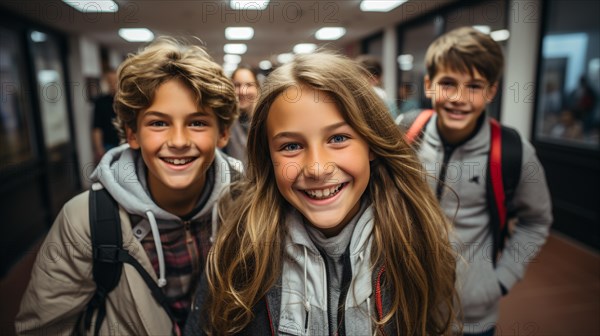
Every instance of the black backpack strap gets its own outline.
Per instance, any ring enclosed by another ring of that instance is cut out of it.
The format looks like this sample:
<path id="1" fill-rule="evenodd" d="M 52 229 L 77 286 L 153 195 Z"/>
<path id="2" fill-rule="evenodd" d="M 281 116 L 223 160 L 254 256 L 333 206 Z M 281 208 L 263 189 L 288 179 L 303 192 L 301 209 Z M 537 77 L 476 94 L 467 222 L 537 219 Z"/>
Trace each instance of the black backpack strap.
<path id="1" fill-rule="evenodd" d="M 84 323 L 86 330 L 90 329 L 94 311 L 98 310 L 95 327 L 95 335 L 99 334 L 100 327 L 105 317 L 106 311 L 106 300 L 108 295 L 117 285 L 121 276 L 122 270 L 122 263 L 118 259 L 118 254 L 122 249 L 122 237 L 118 206 L 114 200 L 104 188 L 100 190 L 91 190 L 89 196 L 89 217 L 92 243 L 93 265 L 93 278 L 96 284 L 96 290 L 91 300 L 88 304 L 84 319 Z"/>
<path id="2" fill-rule="evenodd" d="M 130 255 L 128 251 L 124 250 L 119 250 L 117 254 L 117 258 L 120 262 L 129 264 L 133 266 L 138 272 L 142 277 L 144 281 L 150 290 L 154 298 L 163 308 L 167 313 L 169 317 L 173 323 L 175 329 L 175 320 L 173 315 L 169 306 L 169 300 L 153 278 L 139 262 L 139 261 Z"/>
<path id="3" fill-rule="evenodd" d="M 516 130 L 502 125 L 501 131 L 502 137 L 502 165 L 505 193 L 508 213 L 507 218 L 511 218 L 511 208 L 509 207 L 520 180 L 522 168 L 522 155 L 523 151 L 521 138 Z"/>
<path id="4" fill-rule="evenodd" d="M 499 252 L 504 248 L 505 239 L 509 233 L 507 222 L 511 218 L 510 205 L 520 179 L 522 159 L 522 143 L 519 134 L 513 129 L 502 125 L 500 128 L 500 165 L 502 180 L 502 195 L 498 195 L 504 199 L 503 209 L 500 209 L 496 201 L 496 192 L 493 187 L 494 182 L 491 171 L 493 165 L 488 163 L 486 185 L 486 196 L 492 229 L 493 242 L 494 246 L 492 259 L 495 266 Z M 492 142 L 490 149 L 490 157 L 494 155 L 493 150 L 494 147 Z M 504 223 L 501 223 L 501 218 L 505 218 Z M 504 212 L 501 217 L 500 211 Z"/>
<path id="5" fill-rule="evenodd" d="M 94 335 L 99 335 L 100 328 L 106 315 L 106 300 L 109 293 L 117 286 L 122 273 L 123 263 L 127 263 L 133 266 L 139 273 L 150 290 L 154 298 L 164 309 L 173 323 L 173 334 L 175 334 L 176 323 L 169 306 L 166 296 L 143 266 L 122 247 L 122 235 L 118 204 L 105 189 L 95 191 L 91 189 L 89 199 L 89 210 L 93 259 L 93 277 L 97 287 L 95 292 L 84 313 L 84 322 L 85 330 L 90 330 L 94 311 L 98 311 L 95 322 Z"/>

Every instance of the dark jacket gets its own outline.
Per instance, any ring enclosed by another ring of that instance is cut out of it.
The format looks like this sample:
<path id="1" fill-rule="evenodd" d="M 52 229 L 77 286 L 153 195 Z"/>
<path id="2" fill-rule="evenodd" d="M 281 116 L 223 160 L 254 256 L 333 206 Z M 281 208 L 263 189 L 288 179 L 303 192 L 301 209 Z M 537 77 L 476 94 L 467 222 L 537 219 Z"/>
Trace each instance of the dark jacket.
<path id="1" fill-rule="evenodd" d="M 268 292 L 253 308 L 254 319 L 237 335 L 281 335 L 278 324 L 279 320 L 280 308 L 281 286 L 277 285 L 272 287 Z M 192 309 L 188 318 L 183 335 L 206 335 L 202 327 L 206 322 L 205 318 L 206 314 L 203 310 L 205 309 L 206 299 L 208 295 L 208 284 L 205 277 L 203 277 L 196 295 Z M 378 267 L 379 271 L 373 275 L 373 287 L 375 311 L 377 320 L 381 320 L 388 311 L 391 304 L 389 290 L 382 287 L 383 280 L 385 273 L 385 267 Z M 391 324 L 384 326 L 383 335 L 397 335 Z"/>

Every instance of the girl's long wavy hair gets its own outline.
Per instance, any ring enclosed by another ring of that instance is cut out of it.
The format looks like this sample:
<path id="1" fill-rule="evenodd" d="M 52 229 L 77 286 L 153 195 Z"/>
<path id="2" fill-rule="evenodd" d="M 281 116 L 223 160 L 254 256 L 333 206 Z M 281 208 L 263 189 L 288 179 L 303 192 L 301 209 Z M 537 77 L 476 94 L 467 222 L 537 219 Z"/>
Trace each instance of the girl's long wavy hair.
<path id="1" fill-rule="evenodd" d="M 223 224 L 207 263 L 207 274 L 209 289 L 205 314 L 206 324 L 205 331 L 210 334 L 231 334 L 241 331 L 253 318 L 252 309 L 278 280 L 281 274 L 283 262 L 284 212 L 288 205 L 276 186 L 273 166 L 270 158 L 266 123 L 271 104 L 289 87 L 308 87 L 325 93 L 336 101 L 344 118 L 365 140 L 377 158 L 372 162 L 369 186 L 363 196 L 372 202 L 374 218 L 372 265 L 385 266 L 385 287 L 389 289 L 391 305 L 383 318 L 375 322 L 380 326 L 391 323 L 400 335 L 429 335 L 450 334 L 455 315 L 454 301 L 455 257 L 448 239 L 448 223 L 426 181 L 424 171 L 416 156 L 393 121 L 384 104 L 372 89 L 366 78 L 366 72 L 353 61 L 341 56 L 324 52 L 309 55 L 299 55 L 291 62 L 273 71 L 265 81 L 252 121 L 248 141 L 249 161 L 246 178 L 233 185 L 230 195 L 220 203 L 219 215 Z"/>

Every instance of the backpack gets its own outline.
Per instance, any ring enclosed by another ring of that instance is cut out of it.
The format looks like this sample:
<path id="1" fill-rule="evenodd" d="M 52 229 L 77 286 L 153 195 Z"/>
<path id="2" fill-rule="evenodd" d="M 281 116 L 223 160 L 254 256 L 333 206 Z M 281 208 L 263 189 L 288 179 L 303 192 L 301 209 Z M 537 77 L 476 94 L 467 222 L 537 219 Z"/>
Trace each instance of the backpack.
<path id="1" fill-rule="evenodd" d="M 96 290 L 92 298 L 88 303 L 86 308 L 76 324 L 76 334 L 85 334 L 83 330 L 78 329 L 83 317 L 83 326 L 85 331 L 90 330 L 94 312 L 97 311 L 94 331 L 94 335 L 99 335 L 100 328 L 106 315 L 106 300 L 109 293 L 118 285 L 122 272 L 123 263 L 127 263 L 133 266 L 142 277 L 155 299 L 164 309 L 172 321 L 174 319 L 167 302 L 167 298 L 148 272 L 142 266 L 122 245 L 122 236 L 118 205 L 106 189 L 95 190 L 91 189 L 89 195 L 89 218 L 91 233 L 93 264 L 93 279 L 96 284 Z M 172 334 L 176 334 L 174 324 Z"/>
<path id="2" fill-rule="evenodd" d="M 509 236 L 509 232 L 507 223 L 512 214 L 508 209 L 508 205 L 512 199 L 520 179 L 522 159 L 522 144 L 520 136 L 514 129 L 501 125 L 497 120 L 490 118 L 491 133 L 489 159 L 487 168 L 486 189 L 486 200 L 490 213 L 494 247 L 492 260 L 495 266 L 499 252 L 503 250 L 505 239 Z M 408 127 L 405 136 L 406 141 L 413 146 L 422 135 L 422 131 L 435 112 L 431 109 L 422 111 L 407 113 L 400 123 Z"/>
<path id="3" fill-rule="evenodd" d="M 90 330 L 94 312 L 97 311 L 94 331 L 94 335 L 99 335 L 100 328 L 106 315 L 106 300 L 109 294 L 117 285 L 121 276 L 123 263 L 127 263 L 133 266 L 143 278 L 157 303 L 166 311 L 171 321 L 175 321 L 168 304 L 166 295 L 140 263 L 123 248 L 121 226 L 118 205 L 106 189 L 95 190 L 91 189 L 89 195 L 89 220 L 91 233 L 93 264 L 93 279 L 96 284 L 96 290 L 85 310 L 76 323 L 75 335 L 86 333 L 79 329 L 83 317 L 83 326 L 85 331 Z M 241 179 L 241 173 L 234 169 L 226 158 L 231 176 L 231 182 Z M 172 335 L 177 335 L 177 325 L 173 323 Z"/>

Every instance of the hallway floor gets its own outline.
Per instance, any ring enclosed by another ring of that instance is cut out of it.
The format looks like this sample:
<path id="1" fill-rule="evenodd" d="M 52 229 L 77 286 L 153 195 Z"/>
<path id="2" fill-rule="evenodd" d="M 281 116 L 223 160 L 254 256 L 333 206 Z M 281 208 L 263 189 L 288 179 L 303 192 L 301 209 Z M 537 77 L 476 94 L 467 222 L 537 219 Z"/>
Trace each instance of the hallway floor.
<path id="1" fill-rule="evenodd" d="M 555 336 L 600 336 L 600 254 L 583 247 L 557 233 L 553 233 L 540 254 L 530 266 L 524 280 L 515 286 L 501 304 L 501 316 L 498 326 L 497 336 Z M 21 296 L 27 284 L 29 273 L 35 257 L 35 247 L 14 267 L 8 276 L 0 281 L 0 336 L 14 335 L 13 321 L 16 314 Z"/>
<path id="2" fill-rule="evenodd" d="M 497 336 L 520 335 L 592 336 L 600 336 L 600 254 L 590 250 L 557 233 L 553 232 L 541 252 L 529 267 L 523 281 L 517 284 L 502 302 Z"/>

